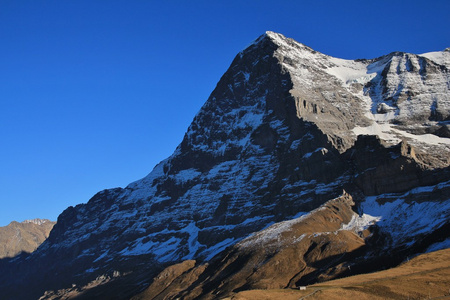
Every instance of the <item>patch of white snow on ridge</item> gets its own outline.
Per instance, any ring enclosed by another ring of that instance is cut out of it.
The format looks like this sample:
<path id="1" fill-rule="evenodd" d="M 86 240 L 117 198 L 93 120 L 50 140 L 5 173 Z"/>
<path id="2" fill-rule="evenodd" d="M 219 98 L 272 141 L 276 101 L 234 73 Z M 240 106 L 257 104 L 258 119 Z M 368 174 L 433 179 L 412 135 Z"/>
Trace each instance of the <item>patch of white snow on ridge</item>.
<path id="1" fill-rule="evenodd" d="M 343 82 L 346 87 L 353 83 L 359 83 L 363 85 L 373 79 L 377 75 L 378 69 L 368 69 L 366 64 L 356 61 L 352 60 L 348 60 L 331 57 L 328 58 L 334 65 L 324 70 L 329 74 L 339 79 Z"/>
<path id="2" fill-rule="evenodd" d="M 391 235 L 394 244 L 403 242 L 418 234 L 431 232 L 446 223 L 450 217 L 450 198 L 446 201 L 440 202 L 436 201 L 424 202 L 419 203 L 415 202 L 408 203 L 403 200 L 412 194 L 427 193 L 436 189 L 444 188 L 450 184 L 450 182 L 446 182 L 434 186 L 420 187 L 413 189 L 406 193 L 402 194 L 385 194 L 367 197 L 365 201 L 360 204 L 361 211 L 368 215 L 381 217 L 377 224 L 383 231 Z M 382 205 L 378 201 L 383 201 Z"/>
<path id="3" fill-rule="evenodd" d="M 423 143 L 435 145 L 444 144 L 450 145 L 450 138 L 441 137 L 431 134 L 427 134 L 417 135 L 413 134 L 393 128 L 392 130 L 395 132 L 400 134 L 408 138 L 410 138 Z"/>
<path id="4" fill-rule="evenodd" d="M 45 219 L 41 219 L 35 218 L 37 219 L 32 219 L 23 221 L 22 223 L 32 223 L 37 225 L 41 225 L 49 221 L 50 220 Z"/>
<path id="5" fill-rule="evenodd" d="M 249 248 L 256 245 L 267 245 L 273 242 L 278 242 L 282 233 L 290 230 L 293 225 L 299 223 L 311 214 L 325 208 L 321 207 L 307 213 L 303 213 L 298 217 L 294 219 L 276 223 L 261 231 L 255 233 L 251 235 L 238 244 L 239 247 L 244 248 Z"/>
<path id="6" fill-rule="evenodd" d="M 381 139 L 388 142 L 393 143 L 398 143 L 402 140 L 401 139 L 397 137 L 391 132 L 392 128 L 391 124 L 383 124 L 375 123 L 375 121 L 372 125 L 365 127 L 360 127 L 358 126 L 353 128 L 352 131 L 355 135 L 375 135 L 379 137 Z"/>
<path id="7" fill-rule="evenodd" d="M 394 128 L 392 124 L 384 123 L 378 123 L 374 122 L 372 125 L 365 127 L 360 127 L 358 126 L 352 129 L 352 132 L 356 135 L 376 135 L 381 139 L 387 142 L 392 143 L 398 143 L 404 138 L 408 138 L 420 143 L 435 145 L 443 144 L 450 145 L 450 139 L 448 138 L 441 137 L 431 134 L 427 134 L 417 135 L 413 134 Z"/>
<path id="8" fill-rule="evenodd" d="M 141 238 L 140 241 L 133 246 L 126 248 L 120 252 L 121 255 L 126 256 L 134 256 L 152 253 L 155 255 L 157 260 L 161 262 L 170 261 L 175 255 L 180 243 L 180 240 L 174 237 L 172 237 L 167 240 L 162 242 L 154 242 L 150 240 L 144 243 Z"/>
<path id="9" fill-rule="evenodd" d="M 283 35 L 272 31 L 266 31 L 265 33 L 254 40 L 246 46 L 245 46 L 243 50 L 239 52 L 239 55 L 243 56 L 242 55 L 243 53 L 246 49 L 258 44 L 267 37 L 269 37 L 275 42 L 279 44 L 280 43 L 284 43 L 284 39 L 287 39 Z"/>
<path id="10" fill-rule="evenodd" d="M 354 214 L 352 218 L 348 224 L 346 224 L 342 225 L 341 230 L 345 230 L 359 232 L 364 231 L 365 229 L 381 220 L 381 216 L 375 217 L 368 214 L 362 214 L 361 216 Z"/>
<path id="11" fill-rule="evenodd" d="M 449 67 L 450 67 L 450 52 L 448 51 L 438 51 L 434 52 L 430 52 L 421 54 L 418 56 L 421 56 L 431 60 L 436 63 L 442 65 Z"/>
<path id="12" fill-rule="evenodd" d="M 183 257 L 184 260 L 188 259 L 192 259 L 194 258 L 196 253 L 202 245 L 198 242 L 198 234 L 200 229 L 195 225 L 195 222 L 191 222 L 191 223 L 181 230 L 179 231 L 181 232 L 185 232 L 189 234 L 188 242 L 189 252 L 185 257 Z"/>
<path id="13" fill-rule="evenodd" d="M 287 39 L 284 35 L 271 31 L 266 31 L 265 35 L 271 38 L 275 43 L 279 45 L 287 43 L 284 41 Z"/>
<path id="14" fill-rule="evenodd" d="M 175 180 L 179 183 L 184 183 L 192 180 L 200 176 L 202 173 L 198 171 L 195 169 L 192 168 L 190 169 L 183 170 L 179 171 L 175 176 L 174 174 Z"/>
<path id="15" fill-rule="evenodd" d="M 154 167 L 152 171 L 148 175 L 141 179 L 131 183 L 126 187 L 125 191 L 121 197 L 123 199 L 123 203 L 128 203 L 133 202 L 137 199 L 146 199 L 152 196 L 156 193 L 156 188 L 153 184 L 154 179 L 159 178 L 164 176 L 164 167 L 170 160 L 173 156 L 177 155 L 177 149 L 170 157 L 162 161 Z"/>

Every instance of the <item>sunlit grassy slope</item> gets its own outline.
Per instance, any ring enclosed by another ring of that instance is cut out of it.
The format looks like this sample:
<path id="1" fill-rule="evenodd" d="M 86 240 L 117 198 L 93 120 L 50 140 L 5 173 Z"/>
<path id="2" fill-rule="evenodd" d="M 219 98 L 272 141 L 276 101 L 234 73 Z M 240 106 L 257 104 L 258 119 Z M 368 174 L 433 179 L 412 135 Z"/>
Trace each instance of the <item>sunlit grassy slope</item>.
<path id="1" fill-rule="evenodd" d="M 230 298 L 234 300 L 280 299 L 378 299 L 450 299 L 450 249 L 446 249 L 421 255 L 414 258 L 406 262 L 395 268 L 368 274 L 358 275 L 309 286 L 304 290 L 290 290 L 285 289 L 277 290 L 253 290 L 240 292 Z"/>

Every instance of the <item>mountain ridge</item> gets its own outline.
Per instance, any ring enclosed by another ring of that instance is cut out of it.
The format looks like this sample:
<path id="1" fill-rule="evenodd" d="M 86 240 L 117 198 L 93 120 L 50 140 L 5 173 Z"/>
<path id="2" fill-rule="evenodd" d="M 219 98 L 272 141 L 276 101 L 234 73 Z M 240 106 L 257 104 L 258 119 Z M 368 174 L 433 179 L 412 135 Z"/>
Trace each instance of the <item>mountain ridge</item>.
<path id="1" fill-rule="evenodd" d="M 37 249 L 40 244 L 48 238 L 49 234 L 55 223 L 47 219 L 32 219 L 21 222 L 14 221 L 6 226 L 0 228 L 0 258 L 10 257 L 14 257 L 22 252 L 26 252 L 30 253 Z"/>

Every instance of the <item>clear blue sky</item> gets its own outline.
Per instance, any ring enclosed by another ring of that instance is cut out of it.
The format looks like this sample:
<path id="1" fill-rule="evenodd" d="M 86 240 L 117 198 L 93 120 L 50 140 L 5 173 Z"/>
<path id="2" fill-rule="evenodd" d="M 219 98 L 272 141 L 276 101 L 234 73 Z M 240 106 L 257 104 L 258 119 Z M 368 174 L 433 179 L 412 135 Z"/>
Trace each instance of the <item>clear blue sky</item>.
<path id="1" fill-rule="evenodd" d="M 238 52 L 267 30 L 279 32 L 326 54 L 343 58 L 372 58 L 396 51 L 419 53 L 441 50 L 450 46 L 450 1 L 282 1 L 162 1 L 30 0 L 0 0 L 0 227 L 14 220 L 21 221 L 32 218 L 48 218 L 54 220 L 68 206 L 86 202 L 97 192 L 107 188 L 122 187 L 148 174 L 157 163 L 171 154 L 181 140 L 188 126 Z"/>

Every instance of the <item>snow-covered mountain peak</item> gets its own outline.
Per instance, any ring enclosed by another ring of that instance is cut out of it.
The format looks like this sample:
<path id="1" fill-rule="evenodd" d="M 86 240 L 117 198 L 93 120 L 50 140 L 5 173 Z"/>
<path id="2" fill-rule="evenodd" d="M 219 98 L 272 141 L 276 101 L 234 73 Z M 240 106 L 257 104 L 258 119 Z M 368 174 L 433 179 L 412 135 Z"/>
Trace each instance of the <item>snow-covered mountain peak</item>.
<path id="1" fill-rule="evenodd" d="M 289 39 L 282 34 L 272 31 L 266 31 L 265 33 L 261 35 L 248 46 L 257 45 L 264 41 L 265 40 L 269 40 L 274 42 L 278 44 L 283 43 L 284 40 Z"/>
<path id="2" fill-rule="evenodd" d="M 273 41 L 278 45 L 280 46 L 290 44 L 294 44 L 298 46 L 300 46 L 313 51 L 312 49 L 297 41 L 291 38 L 289 38 L 285 36 L 282 34 L 271 31 L 266 31 L 265 36 Z"/>
<path id="3" fill-rule="evenodd" d="M 246 51 L 251 51 L 255 48 L 267 47 L 267 42 L 273 44 L 275 48 L 284 47 L 295 47 L 299 51 L 304 51 L 312 53 L 317 53 L 313 49 L 299 42 L 298 42 L 291 38 L 286 37 L 282 34 L 271 31 L 267 31 L 262 35 L 260 36 L 244 49 L 241 54 Z"/>
<path id="4" fill-rule="evenodd" d="M 275 37 L 279 37 L 286 38 L 285 36 L 279 33 L 272 31 L 269 30 L 265 32 L 265 34 L 267 37 L 271 37 L 271 38 Z"/>

